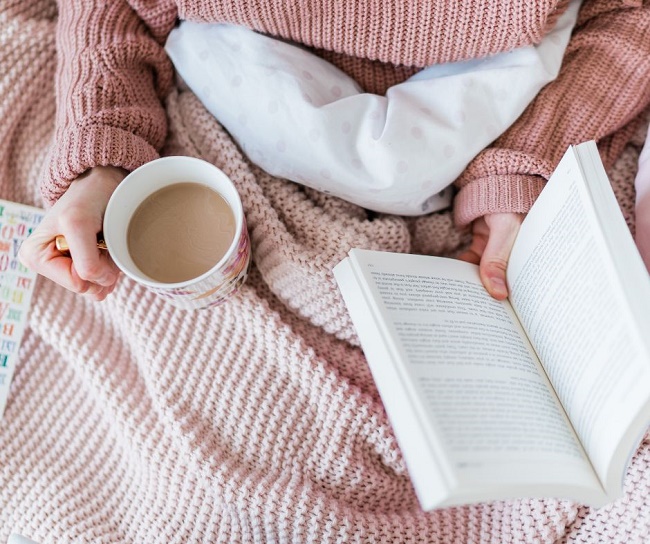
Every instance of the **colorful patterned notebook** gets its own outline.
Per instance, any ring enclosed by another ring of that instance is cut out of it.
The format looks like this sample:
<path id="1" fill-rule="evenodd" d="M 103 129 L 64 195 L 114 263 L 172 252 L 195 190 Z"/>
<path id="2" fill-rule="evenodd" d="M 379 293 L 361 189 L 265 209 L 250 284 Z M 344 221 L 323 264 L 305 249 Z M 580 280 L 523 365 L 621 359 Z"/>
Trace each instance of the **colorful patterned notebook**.
<path id="1" fill-rule="evenodd" d="M 30 303 L 36 280 L 36 274 L 21 264 L 17 257 L 19 247 L 22 242 L 42 220 L 44 213 L 42 209 L 0 199 L 0 419 L 4 413 L 24 331 L 27 322 Z"/>

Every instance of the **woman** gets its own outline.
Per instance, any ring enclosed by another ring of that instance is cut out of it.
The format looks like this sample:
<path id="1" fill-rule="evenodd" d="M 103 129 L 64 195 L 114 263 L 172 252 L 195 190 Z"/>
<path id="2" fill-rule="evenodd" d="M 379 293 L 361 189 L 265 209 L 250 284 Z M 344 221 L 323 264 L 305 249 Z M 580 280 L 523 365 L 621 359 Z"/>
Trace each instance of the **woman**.
<path id="1" fill-rule="evenodd" d="M 114 289 L 119 273 L 109 256 L 96 250 L 96 234 L 101 228 L 103 215 L 109 196 L 127 172 L 156 157 L 165 140 L 167 128 L 162 102 L 173 83 L 173 67 L 162 46 L 179 19 L 236 24 L 311 48 L 355 78 L 363 88 L 380 93 L 425 66 L 484 57 L 541 41 L 568 7 L 568 1 L 538 0 L 524 4 L 515 0 L 495 4 L 487 0 L 459 5 L 457 1 L 404 3 L 393 0 L 377 0 L 349 3 L 343 9 L 337 2 L 231 2 L 220 0 L 114 1 L 68 0 L 59 2 L 57 100 L 57 130 L 47 175 L 41 187 L 46 201 L 52 206 L 43 222 L 21 248 L 20 258 L 28 267 L 74 291 L 102 300 Z M 650 3 L 639 0 L 584 0 L 557 79 L 545 86 L 514 124 L 469 164 L 456 181 L 455 215 L 458 226 L 471 225 L 473 240 L 463 259 L 480 264 L 481 277 L 489 292 L 496 298 L 506 298 L 505 268 L 519 225 L 569 144 L 596 139 L 607 168 L 618 157 L 650 99 Z M 58 233 L 66 236 L 73 259 L 56 252 L 53 241 Z"/>

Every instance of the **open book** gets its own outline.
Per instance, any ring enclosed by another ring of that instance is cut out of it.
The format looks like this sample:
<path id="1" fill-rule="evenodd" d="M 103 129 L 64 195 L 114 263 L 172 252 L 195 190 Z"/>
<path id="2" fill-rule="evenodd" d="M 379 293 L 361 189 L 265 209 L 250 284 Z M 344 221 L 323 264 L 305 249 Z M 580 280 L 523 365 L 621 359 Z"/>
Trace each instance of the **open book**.
<path id="1" fill-rule="evenodd" d="M 621 496 L 627 466 L 650 421 L 650 279 L 619 208 L 593 141 L 570 147 L 524 221 L 510 257 L 507 273 L 510 299 L 500 303 L 489 296 L 480 282 L 477 266 L 453 259 L 352 249 L 334 272 L 402 452 L 423 509 L 499 499 L 523 497 L 558 497 L 599 507 Z"/>

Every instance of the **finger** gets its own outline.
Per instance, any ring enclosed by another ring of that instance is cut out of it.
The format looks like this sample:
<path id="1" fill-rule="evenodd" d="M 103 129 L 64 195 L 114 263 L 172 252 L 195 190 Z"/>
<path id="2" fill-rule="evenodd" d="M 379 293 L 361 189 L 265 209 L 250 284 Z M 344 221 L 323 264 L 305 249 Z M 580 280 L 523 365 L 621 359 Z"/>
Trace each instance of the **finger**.
<path id="1" fill-rule="evenodd" d="M 79 277 L 83 280 L 105 287 L 113 285 L 117 279 L 118 275 L 117 268 L 110 258 L 107 253 L 97 248 L 96 241 L 96 236 L 90 229 L 75 229 L 65 234 L 69 247 L 70 256 L 74 264 L 74 269 Z"/>
<path id="2" fill-rule="evenodd" d="M 115 277 L 113 282 L 107 285 L 103 285 L 87 280 L 81 278 L 76 268 L 77 267 L 73 259 L 71 264 L 70 273 L 76 285 L 83 285 L 82 290 L 78 291 L 79 293 L 88 295 L 92 298 L 99 300 L 103 300 L 106 296 L 112 292 L 116 285 L 119 277 L 119 272 Z"/>
<path id="3" fill-rule="evenodd" d="M 492 216 L 487 216 L 486 220 L 490 229 L 489 236 L 480 263 L 480 275 L 483 282 L 490 295 L 499 300 L 507 298 L 508 294 L 506 279 L 506 271 L 509 257 L 521 223 L 521 217 L 514 214 L 500 214 Z"/>
<path id="4" fill-rule="evenodd" d="M 57 250 L 53 240 L 45 241 L 37 235 L 33 238 L 28 238 L 21 246 L 19 254 L 24 265 L 51 280 L 76 293 L 83 294 L 90 292 L 93 296 L 98 295 L 103 299 L 102 290 L 114 288 L 115 281 L 111 286 L 104 287 L 95 284 L 80 277 L 75 268 L 74 263 L 70 257 L 62 254 Z"/>
<path id="5" fill-rule="evenodd" d="M 90 284 L 87 291 L 83 295 L 96 301 L 104 301 L 113 290 L 115 286 L 105 287 L 101 286 L 97 284 Z"/>
<path id="6" fill-rule="evenodd" d="M 479 265 L 480 263 L 482 251 L 481 253 L 474 249 L 473 244 L 465 251 L 458 256 L 458 259 L 474 264 Z"/>
<path id="7" fill-rule="evenodd" d="M 96 284 L 81 277 L 76 270 L 74 262 L 69 255 L 64 255 L 60 254 L 51 258 L 47 264 L 47 267 L 42 270 L 41 274 L 68 289 L 79 294 L 84 294 L 94 289 Z M 53 254 L 58 250 L 54 249 Z"/>
<path id="8" fill-rule="evenodd" d="M 42 232 L 37 229 L 21 245 L 18 256 L 23 265 L 37 273 L 77 293 L 84 293 L 88 288 L 86 282 L 75 273 L 73 273 L 72 260 L 58 251 L 51 236 L 45 228 Z"/>
<path id="9" fill-rule="evenodd" d="M 58 255 L 47 261 L 46 265 L 40 268 L 38 273 L 47 278 L 71 291 L 81 294 L 86 293 L 93 284 L 90 282 L 79 277 L 74 270 L 73 263 L 69 256 Z"/>
<path id="10" fill-rule="evenodd" d="M 482 217 L 475 221 L 472 228 L 472 239 L 469 247 L 457 257 L 460 259 L 477 265 L 479 264 L 487 243 L 489 230 L 485 223 L 485 219 Z"/>

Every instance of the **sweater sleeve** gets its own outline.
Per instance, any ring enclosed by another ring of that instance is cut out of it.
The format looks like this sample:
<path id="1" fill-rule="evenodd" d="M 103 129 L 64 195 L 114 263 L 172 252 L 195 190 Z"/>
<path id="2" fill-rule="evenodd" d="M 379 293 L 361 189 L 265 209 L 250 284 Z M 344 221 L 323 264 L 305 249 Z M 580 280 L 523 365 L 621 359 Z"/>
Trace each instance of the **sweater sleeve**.
<path id="1" fill-rule="evenodd" d="M 173 75 L 172 66 L 163 49 L 165 34 L 171 30 L 175 17 L 171 8 L 158 10 L 154 27 L 145 23 L 126 0 L 101 1 L 97 0 L 60 0 L 58 5 L 56 94 L 57 106 L 55 136 L 40 189 L 47 203 L 52 204 L 64 193 L 71 181 L 89 168 L 100 165 L 109 165 L 131 170 L 156 157 L 165 140 L 167 123 L 162 101 L 171 86 Z"/>
<path id="2" fill-rule="evenodd" d="M 606 168 L 610 167 L 619 155 L 632 132 L 634 123 L 650 102 L 650 2 L 639 0 L 585 0 L 558 77 L 544 88 L 513 126 L 471 162 L 456 183 L 459 190 L 454 203 L 456 221 L 461 227 L 486 214 L 502 212 L 527 213 L 568 146 L 592 139 L 597 141 Z"/>

